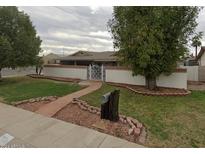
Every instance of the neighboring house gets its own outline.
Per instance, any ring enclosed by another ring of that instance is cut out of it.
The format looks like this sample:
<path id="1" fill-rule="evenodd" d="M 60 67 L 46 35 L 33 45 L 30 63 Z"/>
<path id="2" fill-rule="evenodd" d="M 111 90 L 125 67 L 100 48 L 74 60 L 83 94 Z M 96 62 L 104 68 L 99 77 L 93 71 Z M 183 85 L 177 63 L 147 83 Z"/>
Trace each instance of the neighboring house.
<path id="1" fill-rule="evenodd" d="M 101 65 L 103 64 L 105 66 L 117 66 L 118 64 L 117 56 L 116 55 L 115 56 L 116 52 L 107 51 L 103 52 L 97 52 L 83 51 L 79 51 L 71 55 L 64 57 L 58 59 L 62 65 L 74 65 L 89 66 L 90 64 Z"/>
<path id="2" fill-rule="evenodd" d="M 196 58 L 200 66 L 205 66 L 205 46 L 202 46 L 200 51 L 198 55 L 197 54 L 197 58 Z"/>
<path id="3" fill-rule="evenodd" d="M 187 58 L 184 62 L 184 66 L 198 66 L 199 64 L 195 57 L 191 57 Z"/>
<path id="4" fill-rule="evenodd" d="M 192 54 L 190 55 L 188 55 L 186 56 L 177 63 L 181 65 L 178 65 L 178 67 L 185 66 L 198 66 L 199 65 L 197 59 L 196 61 L 196 57 Z"/>
<path id="5" fill-rule="evenodd" d="M 51 53 L 47 55 L 42 57 L 45 65 L 48 64 L 58 64 L 59 62 L 60 61 L 56 59 L 58 59 L 62 56 L 52 53 Z"/>

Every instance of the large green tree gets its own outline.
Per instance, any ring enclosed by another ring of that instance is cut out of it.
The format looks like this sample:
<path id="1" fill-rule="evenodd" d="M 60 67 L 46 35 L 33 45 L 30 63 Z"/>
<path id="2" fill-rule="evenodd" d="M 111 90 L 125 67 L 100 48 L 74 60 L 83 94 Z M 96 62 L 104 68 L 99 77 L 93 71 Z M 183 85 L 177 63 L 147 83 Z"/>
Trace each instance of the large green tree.
<path id="1" fill-rule="evenodd" d="M 22 11 L 19 11 L 17 7 L 14 6 L 10 7 L 11 6 L 5 7 L 1 6 L 0 9 L 0 75 L 1 73 L 1 69 L 7 67 L 15 68 L 16 67 L 28 66 L 35 65 L 35 64 L 37 60 L 37 56 L 41 50 L 40 46 L 41 42 L 40 38 L 37 34 L 34 26 L 33 26 L 29 16 Z"/>
<path id="2" fill-rule="evenodd" d="M 163 73 L 169 74 L 175 69 L 177 65 L 177 61 L 187 52 L 187 43 L 191 40 L 190 36 L 194 34 L 197 23 L 196 21 L 200 8 L 196 7 L 147 7 L 135 6 L 131 7 L 122 6 L 118 7 L 114 7 L 113 17 L 109 20 L 108 25 L 112 34 L 114 41 L 113 43 L 115 48 L 119 50 L 118 55 L 120 60 L 125 64 L 132 68 L 133 75 L 137 75 L 139 74 L 145 76 L 146 80 L 146 84 L 149 89 L 156 89 L 156 77 Z"/>

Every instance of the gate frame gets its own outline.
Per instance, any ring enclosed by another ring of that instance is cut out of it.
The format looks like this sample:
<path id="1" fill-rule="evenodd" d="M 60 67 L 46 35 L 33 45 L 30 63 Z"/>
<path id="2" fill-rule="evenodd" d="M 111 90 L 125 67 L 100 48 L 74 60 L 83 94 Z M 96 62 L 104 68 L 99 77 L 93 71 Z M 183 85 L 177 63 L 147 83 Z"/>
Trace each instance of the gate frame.
<path id="1" fill-rule="evenodd" d="M 101 68 L 101 76 L 99 80 L 97 79 L 92 79 L 92 64 L 89 64 L 88 69 L 89 73 L 88 78 L 89 80 L 100 81 L 104 81 L 104 74 L 105 76 L 104 70 L 105 68 L 103 64 L 99 65 Z"/>

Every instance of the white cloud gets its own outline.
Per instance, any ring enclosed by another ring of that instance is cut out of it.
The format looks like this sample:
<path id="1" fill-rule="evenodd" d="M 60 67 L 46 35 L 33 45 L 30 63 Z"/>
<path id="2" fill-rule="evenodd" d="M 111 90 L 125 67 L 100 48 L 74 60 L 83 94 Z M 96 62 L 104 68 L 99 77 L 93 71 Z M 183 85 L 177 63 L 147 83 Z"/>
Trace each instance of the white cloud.
<path id="1" fill-rule="evenodd" d="M 50 7 L 52 6 L 46 7 L 28 7 L 19 7 L 20 9 L 27 13 L 30 17 L 37 30 L 38 35 L 40 36 L 43 41 L 42 46 L 43 50 L 48 53 L 49 52 L 62 53 L 62 47 L 65 47 L 66 52 L 69 53 L 79 50 L 84 49 L 88 50 L 99 51 L 114 50 L 111 37 L 107 30 L 107 22 L 112 16 L 112 7 L 101 7 L 97 6 L 83 7 Z M 205 11 L 204 9 L 200 12 L 198 20 L 199 24 L 196 31 L 204 31 L 204 36 L 201 44 L 205 46 Z M 190 51 L 194 51 L 194 48 L 190 48 Z"/>
<path id="2" fill-rule="evenodd" d="M 53 53 L 62 53 L 62 48 L 64 48 L 65 52 L 70 53 L 74 51 L 83 50 L 103 51 L 108 50 L 113 50 L 111 37 L 109 37 L 107 30 L 107 21 L 111 18 L 112 12 L 112 7 L 95 7 L 97 6 L 91 7 L 61 7 L 19 7 L 20 9 L 27 13 L 30 17 L 33 23 L 36 28 L 38 34 L 41 38 L 43 42 L 42 43 L 42 48 L 45 53 L 55 52 Z"/>
<path id="3" fill-rule="evenodd" d="M 93 36 L 97 36 L 104 37 L 111 38 L 111 36 L 109 32 L 107 31 L 99 31 L 95 32 L 90 32 L 89 35 Z"/>
<path id="4" fill-rule="evenodd" d="M 91 10 L 91 14 L 95 14 L 99 9 L 101 7 L 97 6 L 89 6 Z"/>
<path id="5" fill-rule="evenodd" d="M 42 45 L 43 48 L 48 48 L 59 49 L 63 49 L 61 50 L 65 49 L 76 50 L 87 50 L 87 48 L 82 48 L 69 46 L 55 45 Z"/>

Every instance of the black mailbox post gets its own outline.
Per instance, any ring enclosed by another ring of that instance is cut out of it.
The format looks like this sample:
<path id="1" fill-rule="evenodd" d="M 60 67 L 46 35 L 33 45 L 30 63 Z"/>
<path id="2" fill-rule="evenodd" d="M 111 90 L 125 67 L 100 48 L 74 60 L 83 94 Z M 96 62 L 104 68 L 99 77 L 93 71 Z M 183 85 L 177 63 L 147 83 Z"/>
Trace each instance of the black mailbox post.
<path id="1" fill-rule="evenodd" d="M 107 119 L 111 121 L 118 121 L 119 119 L 118 104 L 119 106 L 119 98 L 120 90 L 115 90 L 102 96 L 101 113 L 101 119 Z"/>
<path id="2" fill-rule="evenodd" d="M 109 105 L 110 97 L 111 93 L 109 92 L 110 93 L 106 93 L 106 94 L 102 96 L 101 109 L 101 119 L 109 119 Z"/>

